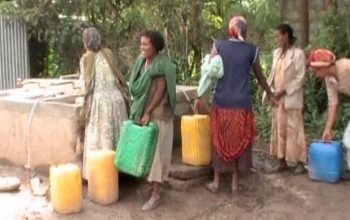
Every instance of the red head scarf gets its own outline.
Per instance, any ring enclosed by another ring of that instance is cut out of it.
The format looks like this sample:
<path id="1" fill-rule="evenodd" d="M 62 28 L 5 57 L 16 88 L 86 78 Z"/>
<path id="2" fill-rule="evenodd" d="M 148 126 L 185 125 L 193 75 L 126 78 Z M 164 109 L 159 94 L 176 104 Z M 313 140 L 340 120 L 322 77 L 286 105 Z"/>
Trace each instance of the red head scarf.
<path id="1" fill-rule="evenodd" d="M 229 31 L 229 36 L 233 38 L 239 39 L 239 40 L 243 41 L 245 40 L 243 36 L 242 37 L 242 33 L 246 31 L 247 29 L 247 23 L 243 16 L 235 16 L 230 20 L 229 24 L 228 33 Z"/>
<path id="2" fill-rule="evenodd" d="M 319 49 L 311 51 L 308 57 L 307 62 L 312 69 L 314 69 L 320 67 L 324 67 L 329 66 L 335 62 L 336 61 L 336 57 L 331 51 L 324 49 Z"/>

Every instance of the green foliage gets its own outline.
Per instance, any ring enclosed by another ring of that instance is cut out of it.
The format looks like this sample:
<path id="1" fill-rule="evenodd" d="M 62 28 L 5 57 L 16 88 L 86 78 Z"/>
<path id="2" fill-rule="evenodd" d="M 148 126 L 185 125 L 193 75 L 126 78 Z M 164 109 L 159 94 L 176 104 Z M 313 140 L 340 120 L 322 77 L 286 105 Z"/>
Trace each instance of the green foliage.
<path id="1" fill-rule="evenodd" d="M 201 58 L 205 53 L 209 53 L 214 39 L 226 38 L 227 24 L 233 14 L 242 14 L 248 20 L 248 41 L 259 45 L 261 62 L 264 73 L 267 77 L 270 70 L 272 59 L 272 52 L 275 46 L 273 31 L 274 26 L 279 22 L 281 18 L 277 11 L 278 0 L 191 0 L 168 0 L 164 1 L 158 0 L 151 1 L 135 0 L 82 0 L 78 1 L 66 0 L 24 0 L 8 1 L 0 0 L 0 12 L 7 14 L 15 14 L 21 16 L 27 24 L 31 36 L 45 42 L 44 46 L 49 48 L 41 51 L 46 51 L 45 59 L 46 69 L 39 73 L 45 77 L 54 77 L 65 74 L 70 74 L 78 70 L 78 62 L 84 50 L 81 37 L 82 27 L 94 26 L 100 31 L 105 45 L 113 50 L 121 69 L 125 74 L 129 71 L 136 57 L 139 53 L 139 33 L 145 28 L 158 29 L 163 33 L 167 42 L 165 51 L 177 65 L 179 69 L 178 83 L 197 85 L 199 77 L 199 69 Z M 340 57 L 349 56 L 350 37 L 349 14 L 335 9 L 324 12 L 323 19 L 323 26 L 318 35 L 315 47 L 323 47 L 331 49 Z M 314 78 L 312 73 L 308 73 L 305 85 L 305 104 L 304 115 L 307 135 L 310 139 L 319 138 L 323 130 L 326 118 L 327 98 L 324 82 Z M 252 76 L 252 84 L 255 106 L 256 118 L 260 139 L 268 140 L 270 133 L 270 108 L 261 104 L 262 90 Z M 345 103 L 340 106 L 338 119 L 334 130 L 335 136 L 339 138 L 346 122 L 350 120 L 350 105 L 349 98 L 342 97 Z"/>
<path id="2" fill-rule="evenodd" d="M 198 79 L 198 72 L 202 54 L 209 52 L 213 39 L 225 37 L 227 30 L 227 21 L 233 14 L 240 13 L 245 16 L 250 24 L 250 40 L 254 42 L 261 42 L 264 48 L 269 46 L 263 39 L 270 23 L 274 23 L 275 15 L 268 10 L 275 10 L 277 0 L 235 0 L 201 1 L 179 0 L 169 1 L 115 0 L 91 0 L 69 1 L 35 0 L 16 0 L 14 1 L 0 1 L 0 12 L 20 15 L 27 24 L 31 34 L 37 36 L 41 40 L 49 43 L 51 50 L 49 51 L 47 72 L 41 73 L 41 75 L 51 77 L 71 73 L 77 70 L 78 61 L 84 49 L 81 40 L 81 28 L 83 24 L 93 25 L 100 30 L 105 45 L 113 50 L 120 66 L 124 72 L 128 72 L 139 51 L 138 38 L 140 31 L 146 28 L 158 29 L 163 32 L 167 43 L 166 52 L 178 65 L 181 71 L 178 78 L 180 83 L 195 84 Z M 255 22 L 256 18 L 267 25 L 261 25 Z"/>

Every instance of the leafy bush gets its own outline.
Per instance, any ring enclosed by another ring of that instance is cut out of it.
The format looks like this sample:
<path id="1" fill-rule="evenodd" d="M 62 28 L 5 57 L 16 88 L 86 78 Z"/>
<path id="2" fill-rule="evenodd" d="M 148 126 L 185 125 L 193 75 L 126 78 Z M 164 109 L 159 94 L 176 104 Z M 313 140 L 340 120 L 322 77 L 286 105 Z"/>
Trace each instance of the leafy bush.
<path id="1" fill-rule="evenodd" d="M 138 38 L 140 31 L 146 28 L 158 29 L 163 32 L 167 43 L 166 52 L 179 67 L 178 83 L 196 85 L 199 77 L 199 66 L 202 55 L 209 52 L 214 39 L 223 38 L 227 32 L 227 24 L 230 17 L 237 12 L 245 16 L 248 22 L 248 40 L 260 46 L 261 61 L 264 72 L 267 76 L 271 65 L 273 48 L 275 47 L 273 32 L 273 27 L 281 20 L 278 7 L 278 0 L 249 0 L 187 1 L 144 1 L 140 0 L 100 1 L 95 0 L 67 1 L 16 0 L 17 4 L 13 4 L 14 1 L 0 1 L 0 13 L 19 14 L 25 21 L 29 29 L 29 33 L 48 43 L 50 49 L 43 62 L 47 63 L 47 69 L 41 74 L 45 77 L 54 77 L 76 71 L 83 47 L 81 40 L 81 28 L 83 24 L 89 24 L 98 28 L 103 38 L 103 43 L 114 51 L 117 60 L 122 71 L 127 73 L 139 52 L 139 45 Z M 316 44 L 311 46 L 329 48 L 335 52 L 339 58 L 349 56 L 350 37 L 349 16 L 346 11 L 332 9 L 324 13 L 324 19 L 322 28 L 318 34 Z M 305 85 L 305 106 L 304 113 L 306 133 L 309 139 L 319 138 L 322 133 L 326 121 L 327 99 L 324 82 L 314 78 L 312 73 L 308 73 Z M 253 76 L 252 81 L 256 118 L 260 138 L 268 141 L 270 134 L 270 108 L 261 104 L 262 92 Z M 339 109 L 337 122 L 334 128 L 334 134 L 336 138 L 340 138 L 347 122 L 350 120 L 350 98 L 342 97 L 342 104 Z"/>

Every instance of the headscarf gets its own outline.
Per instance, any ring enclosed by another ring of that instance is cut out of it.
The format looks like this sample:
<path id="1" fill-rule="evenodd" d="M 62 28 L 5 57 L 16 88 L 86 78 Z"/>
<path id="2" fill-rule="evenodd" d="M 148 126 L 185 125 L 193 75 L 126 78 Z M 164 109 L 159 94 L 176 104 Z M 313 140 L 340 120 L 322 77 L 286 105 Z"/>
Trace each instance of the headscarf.
<path id="1" fill-rule="evenodd" d="M 98 52 L 101 48 L 101 37 L 97 29 L 92 27 L 90 28 L 88 28 L 83 31 L 83 41 L 84 43 L 87 48 L 88 49 L 94 52 Z"/>
<path id="2" fill-rule="evenodd" d="M 326 67 L 332 65 L 336 60 L 336 56 L 331 51 L 324 49 L 316 49 L 318 50 L 313 50 L 309 53 L 308 57 L 307 62 L 312 69 L 314 69 L 318 67 Z"/>
<path id="3" fill-rule="evenodd" d="M 229 35 L 230 37 L 240 39 L 238 40 L 245 41 L 244 36 L 243 38 L 242 33 L 247 31 L 247 23 L 244 17 L 240 16 L 235 16 L 230 20 L 228 29 Z"/>

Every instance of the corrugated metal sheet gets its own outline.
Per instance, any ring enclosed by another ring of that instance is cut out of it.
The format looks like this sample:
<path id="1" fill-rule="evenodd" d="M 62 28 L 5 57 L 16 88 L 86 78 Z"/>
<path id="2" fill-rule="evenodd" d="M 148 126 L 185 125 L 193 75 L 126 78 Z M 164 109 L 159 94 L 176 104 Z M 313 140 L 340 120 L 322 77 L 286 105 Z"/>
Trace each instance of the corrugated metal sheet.
<path id="1" fill-rule="evenodd" d="M 27 32 L 25 24 L 19 20 L 12 17 L 10 19 L 6 16 L 0 14 L 0 90 L 16 88 L 16 83 L 18 78 L 24 79 L 29 78 L 30 74 L 29 65 L 29 60 L 28 45 Z"/>

